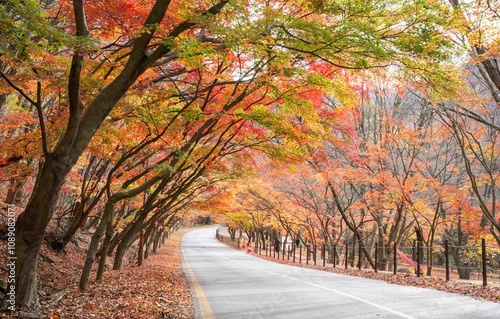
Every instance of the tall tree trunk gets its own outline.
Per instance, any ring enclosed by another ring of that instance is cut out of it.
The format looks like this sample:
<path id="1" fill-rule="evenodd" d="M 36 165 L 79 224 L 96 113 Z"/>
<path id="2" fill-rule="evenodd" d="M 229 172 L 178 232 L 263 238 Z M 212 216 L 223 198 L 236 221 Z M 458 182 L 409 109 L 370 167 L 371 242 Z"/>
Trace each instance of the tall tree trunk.
<path id="1" fill-rule="evenodd" d="M 147 259 L 149 256 L 149 252 L 155 236 L 154 236 L 156 232 L 155 231 L 155 225 L 153 222 L 147 229 L 145 235 L 145 245 L 146 245 L 144 253 L 144 259 Z"/>
<path id="2" fill-rule="evenodd" d="M 112 256 L 113 252 L 118 245 L 119 245 L 123 238 L 127 233 L 132 226 L 134 224 L 130 223 L 125 225 L 124 229 L 119 232 L 112 238 L 109 249 L 108 250 L 108 256 Z"/>
<path id="3" fill-rule="evenodd" d="M 144 253 L 144 244 L 145 246 L 144 239 L 145 235 L 143 229 L 140 233 L 139 237 L 138 262 L 138 266 L 142 266 L 143 265 Z"/>
<path id="4" fill-rule="evenodd" d="M 103 276 L 104 271 L 107 257 L 107 252 L 109 248 L 111 239 L 113 235 L 114 231 L 113 227 L 113 223 L 110 221 L 108 223 L 105 238 L 101 247 L 101 252 L 99 258 L 99 264 L 96 276 L 96 281 L 101 281 Z"/>
<path id="5" fill-rule="evenodd" d="M 26 180 L 21 180 L 21 181 L 14 179 L 12 179 L 8 188 L 7 193 L 5 200 L 6 205 L 7 204 L 14 204 L 15 202 L 16 196 L 21 188 L 24 184 Z"/>
<path id="6" fill-rule="evenodd" d="M 162 236 L 161 240 L 163 246 L 164 244 L 165 246 L 166 240 L 168 237 L 168 232 L 164 232 L 163 231 Z"/>
<path id="7" fill-rule="evenodd" d="M 70 115 L 65 132 L 52 153 L 44 148 L 45 158 L 37 177 L 36 184 L 26 208 L 19 217 L 16 224 L 16 306 L 20 309 L 37 309 L 39 305 L 38 301 L 37 280 L 37 260 L 46 228 L 53 214 L 53 209 L 57 195 L 65 178 L 87 146 L 103 121 L 117 103 L 134 83 L 140 75 L 166 53 L 170 51 L 170 47 L 166 45 L 161 46 L 155 51 L 156 55 L 152 57 L 145 54 L 155 32 L 144 32 L 135 41 L 125 67 L 109 85 L 102 89 L 99 93 L 88 105 L 83 113 L 84 106 L 80 98 L 80 77 L 84 59 L 81 52 L 75 51 L 72 61 L 68 81 L 68 90 Z M 170 4 L 170 0 L 156 0 L 144 24 L 145 29 L 157 25 L 162 21 Z M 89 35 L 86 23 L 83 1 L 73 0 L 76 31 L 76 35 L 83 38 Z M 170 35 L 176 37 L 195 24 L 180 24 Z M 225 3 L 215 9 L 214 14 L 219 13 Z"/>
<path id="8" fill-rule="evenodd" d="M 351 223 L 347 215 L 346 210 L 343 206 L 338 194 L 335 189 L 332 183 L 328 181 L 328 186 L 331 192 L 334 197 L 334 201 L 337 208 L 341 214 L 342 219 L 345 223 L 348 228 L 353 232 L 353 243 L 355 244 L 356 239 L 362 243 L 362 236 L 357 226 Z M 374 270 L 376 266 L 373 261 L 367 247 L 363 246 L 362 248 L 362 252 L 371 266 Z M 354 258 L 352 262 L 354 262 Z M 354 268 L 354 263 L 353 265 Z"/>
<path id="9" fill-rule="evenodd" d="M 82 290 L 86 290 L 88 287 L 88 283 L 90 275 L 95 258 L 98 251 L 98 247 L 100 240 L 104 234 L 106 230 L 108 225 L 111 221 L 112 212 L 115 204 L 111 201 L 107 201 L 105 208 L 104 213 L 98 226 L 91 239 L 85 262 L 80 280 L 79 288 Z M 103 255 L 107 254 L 103 249 Z"/>
<path id="10" fill-rule="evenodd" d="M 143 223 L 146 214 L 141 214 L 136 221 L 133 222 L 133 226 L 129 228 L 127 232 L 124 236 L 121 241 L 118 245 L 116 250 L 114 263 L 113 270 L 121 270 L 122 268 L 123 259 L 131 241 L 137 234 L 141 230 Z"/>
<path id="11" fill-rule="evenodd" d="M 59 190 L 67 174 L 72 166 L 72 163 L 58 161 L 52 156 L 47 156 L 38 174 L 37 179 L 32 195 L 24 212 L 19 217 L 16 224 L 16 274 L 15 278 L 16 282 L 16 306 L 20 309 L 35 310 L 39 309 L 37 282 L 37 276 L 38 256 L 44 236 L 45 230 L 52 216 L 53 207 Z"/>
<path id="12" fill-rule="evenodd" d="M 153 253 L 157 253 L 158 249 L 161 247 L 161 239 L 163 231 L 163 229 L 161 228 L 157 230 L 153 246 Z"/>
<path id="13" fill-rule="evenodd" d="M 66 245 L 73 237 L 79 228 L 83 226 L 89 214 L 97 204 L 100 200 L 104 194 L 106 189 L 104 186 L 90 203 L 89 207 L 85 208 L 87 199 L 85 197 L 83 193 L 80 197 L 80 201 L 77 208 L 76 213 L 73 217 L 70 225 L 63 238 L 63 244 Z"/>

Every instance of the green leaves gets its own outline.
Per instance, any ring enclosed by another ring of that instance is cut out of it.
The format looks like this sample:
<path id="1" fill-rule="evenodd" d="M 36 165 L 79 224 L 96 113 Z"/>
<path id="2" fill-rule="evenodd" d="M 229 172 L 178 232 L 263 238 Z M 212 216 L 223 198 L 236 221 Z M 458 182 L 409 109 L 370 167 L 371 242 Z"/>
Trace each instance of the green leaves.
<path id="1" fill-rule="evenodd" d="M 0 13 L 0 55 L 5 55 L 10 58 L 17 58 L 23 60 L 31 60 L 34 54 L 40 54 L 46 52 L 50 52 L 68 45 L 72 41 L 70 36 L 56 28 L 46 16 L 44 11 L 37 1 L 29 0 L 24 1 L 14 0 L 7 0 L 2 2 Z"/>
<path id="2" fill-rule="evenodd" d="M 190 107 L 184 108 L 177 106 L 169 107 L 168 112 L 174 114 L 179 114 L 181 117 L 189 122 L 195 122 L 201 120 L 205 118 L 205 116 L 203 112 L 199 107 L 192 105 L 188 106 Z"/>

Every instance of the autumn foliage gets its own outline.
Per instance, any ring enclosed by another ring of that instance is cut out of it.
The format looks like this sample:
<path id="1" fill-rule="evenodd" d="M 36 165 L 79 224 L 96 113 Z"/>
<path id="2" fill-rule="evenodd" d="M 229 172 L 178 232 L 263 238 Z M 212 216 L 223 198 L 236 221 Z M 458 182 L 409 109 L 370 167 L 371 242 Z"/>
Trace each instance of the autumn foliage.
<path id="1" fill-rule="evenodd" d="M 497 199 L 499 71 L 495 63 L 498 51 L 497 33 L 481 22 L 486 20 L 496 27 L 499 15 L 493 5 L 438 1 L 216 1 L 25 1 L 0 1 L 0 199 L 3 213 L 8 204 L 17 208 L 16 239 L 16 308 L 39 313 L 37 262 L 44 243 L 61 252 L 84 232 L 88 237 L 78 288 L 86 291 L 94 280 L 103 281 L 110 265 L 116 272 L 133 264 L 128 258 L 136 246 L 138 265 L 159 249 L 166 235 L 185 222 L 190 213 L 210 214 L 229 225 L 234 234 L 239 230 L 264 242 L 278 236 L 298 238 L 304 242 L 336 243 L 357 241 L 380 247 L 379 266 L 366 249 L 367 260 L 372 267 L 386 268 L 393 242 L 403 245 L 418 240 L 426 247 L 429 261 L 435 253 L 434 246 L 449 240 L 457 247 L 473 245 L 483 236 L 495 247 L 500 243 L 500 224 Z M 463 250 L 453 251 L 456 264 L 465 270 L 474 260 L 462 260 Z"/>

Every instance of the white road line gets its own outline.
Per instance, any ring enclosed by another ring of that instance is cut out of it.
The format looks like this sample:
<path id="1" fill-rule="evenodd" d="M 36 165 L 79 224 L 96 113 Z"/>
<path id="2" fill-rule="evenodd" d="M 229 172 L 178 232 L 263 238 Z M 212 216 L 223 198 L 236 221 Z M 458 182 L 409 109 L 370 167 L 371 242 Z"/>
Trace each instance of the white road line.
<path id="1" fill-rule="evenodd" d="M 181 245 L 182 254 L 183 256 L 185 269 L 188 275 L 195 293 L 198 303 L 200 310 L 200 314 L 202 319 L 213 319 L 215 318 L 209 303 L 195 275 L 189 265 L 186 255 L 184 254 L 184 250 Z"/>
<path id="2" fill-rule="evenodd" d="M 237 261 L 231 259 L 219 253 L 215 252 L 215 253 L 224 258 L 232 262 L 246 267 L 252 269 L 271 274 L 292 280 L 306 284 L 314 287 L 333 292 L 340 295 L 353 299 L 394 314 L 403 318 L 410 319 L 417 319 L 417 318 L 388 307 L 373 302 L 338 290 L 323 286 L 307 281 L 302 280 L 297 278 L 277 273 L 259 268 L 247 265 Z M 201 242 L 200 237 L 198 237 L 198 241 L 204 246 L 209 249 L 213 250 L 205 244 Z"/>

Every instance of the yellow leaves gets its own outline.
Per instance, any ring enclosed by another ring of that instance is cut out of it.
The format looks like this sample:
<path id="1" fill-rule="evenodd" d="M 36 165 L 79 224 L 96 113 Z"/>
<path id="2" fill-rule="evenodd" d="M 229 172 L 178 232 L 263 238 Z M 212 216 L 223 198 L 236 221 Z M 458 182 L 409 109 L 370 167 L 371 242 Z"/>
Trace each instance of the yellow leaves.
<path id="1" fill-rule="evenodd" d="M 27 114 L 31 113 L 28 109 L 22 106 L 19 102 L 19 97 L 17 94 L 11 93 L 13 94 L 7 94 L 7 96 L 6 96 L 3 104 L 2 107 L 4 113 L 27 113 Z"/>
<path id="2" fill-rule="evenodd" d="M 483 46 L 490 47 L 494 42 L 498 41 L 498 37 L 499 21 L 494 6 L 498 6 L 498 3 L 492 3 L 493 7 L 487 7 L 483 1 L 467 1 L 469 2 L 458 7 L 454 10 L 454 25 L 458 31 L 461 31 L 461 35 L 467 36 L 468 42 L 473 46 Z"/>
<path id="3" fill-rule="evenodd" d="M 123 227 L 129 224 L 134 220 L 135 216 L 133 213 L 125 218 L 120 219 L 116 224 L 115 227 L 115 231 L 117 231 L 121 229 Z"/>
<path id="4" fill-rule="evenodd" d="M 175 172 L 175 168 L 167 164 L 163 163 L 159 165 L 155 165 L 152 171 L 155 175 L 173 175 Z"/>
<path id="5" fill-rule="evenodd" d="M 229 219 L 231 221 L 238 225 L 244 229 L 248 229 L 252 228 L 253 224 L 252 223 L 252 217 L 248 213 L 240 212 L 230 212 L 232 213 L 227 213 L 226 215 Z"/>
<path id="6" fill-rule="evenodd" d="M 347 83 L 345 78 L 341 76 L 335 76 L 331 78 L 326 77 L 320 73 L 316 72 L 308 72 L 307 75 L 307 81 L 308 85 L 322 91 L 325 97 L 335 98 L 338 102 L 338 107 L 342 109 L 347 109 L 359 104 L 359 99 L 357 95 Z"/>
<path id="7" fill-rule="evenodd" d="M 284 115 L 295 116 L 300 116 L 304 121 L 318 122 L 319 119 L 315 111 L 312 103 L 305 98 L 306 96 L 302 98 L 296 96 L 292 96 L 294 97 L 289 97 L 285 98 L 283 102 L 279 104 L 279 110 L 283 111 Z"/>
<path id="8" fill-rule="evenodd" d="M 470 62 L 474 64 L 476 64 L 485 61 L 489 59 L 495 59 L 499 56 L 500 52 L 500 37 L 499 39 L 495 39 L 495 41 L 491 43 L 488 47 L 482 47 L 482 48 L 487 50 L 483 53 L 479 53 L 471 57 Z"/>
<path id="9" fill-rule="evenodd" d="M 198 106 L 194 105 L 190 105 L 190 106 L 184 109 L 181 113 L 182 118 L 186 119 L 189 122 L 195 122 L 201 120 L 205 118 L 205 114 L 203 112 Z"/>
<path id="10" fill-rule="evenodd" d="M 408 208 L 409 211 L 431 216 L 434 212 L 433 208 L 429 206 L 429 204 L 427 201 L 423 200 L 415 200 Z"/>

